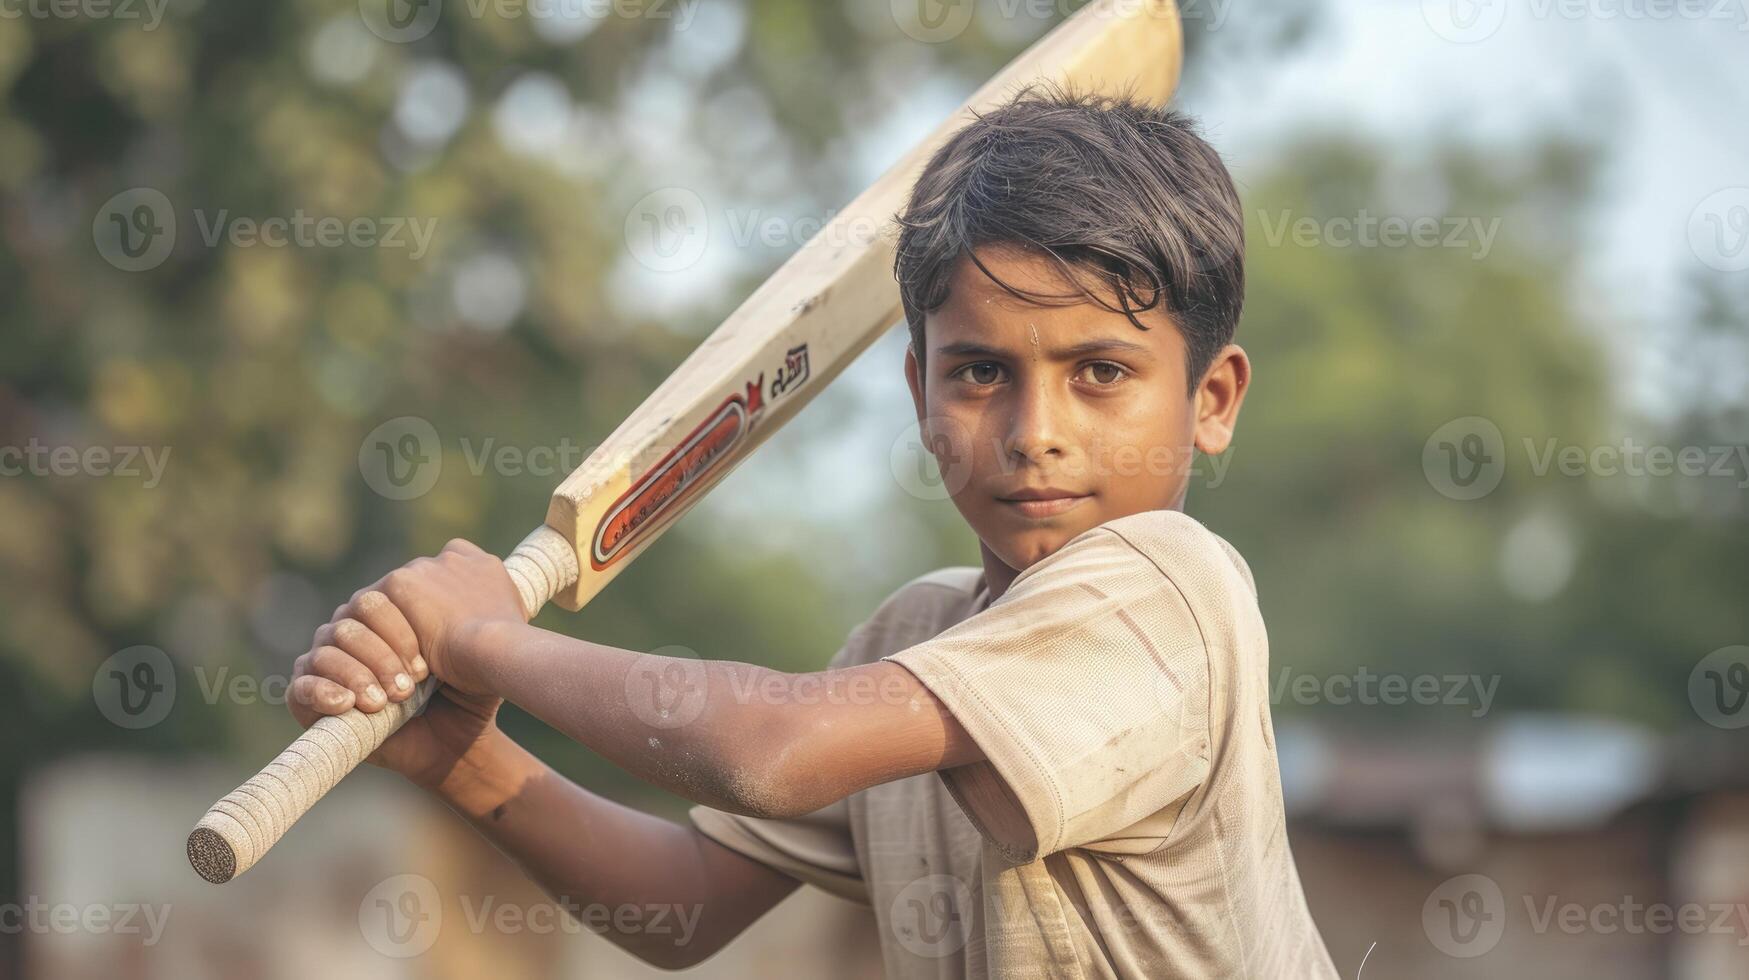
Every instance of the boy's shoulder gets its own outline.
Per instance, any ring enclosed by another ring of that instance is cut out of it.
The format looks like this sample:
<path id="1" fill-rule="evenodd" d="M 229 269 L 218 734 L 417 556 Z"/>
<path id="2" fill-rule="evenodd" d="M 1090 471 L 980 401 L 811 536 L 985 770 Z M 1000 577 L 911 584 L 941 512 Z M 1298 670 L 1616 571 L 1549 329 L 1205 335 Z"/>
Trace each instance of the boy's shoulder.
<path id="1" fill-rule="evenodd" d="M 1015 584 L 1031 576 L 1077 576 L 1077 565 L 1083 560 L 1129 562 L 1155 570 L 1196 605 L 1206 602 L 1256 604 L 1256 588 L 1250 569 L 1235 547 L 1194 518 L 1179 511 L 1151 510 L 1116 518 L 1082 532 L 1053 553 L 1022 572 Z M 841 666 L 871 662 L 932 637 L 972 616 L 987 604 L 984 570 L 969 566 L 951 566 L 924 573 L 900 585 L 849 636 Z M 1025 592 L 1011 586 L 1004 598 L 1017 597 Z"/>
<path id="2" fill-rule="evenodd" d="M 1149 561 L 1166 577 L 1183 587 L 1187 585 L 1230 586 L 1235 578 L 1253 600 L 1257 593 L 1255 581 L 1247 562 L 1234 546 L 1194 517 L 1175 510 L 1149 510 L 1114 519 L 1089 530 L 1069 544 L 1103 529 L 1112 533 Z"/>
<path id="3" fill-rule="evenodd" d="M 1256 585 L 1248 565 L 1237 549 L 1192 516 L 1173 510 L 1148 510 L 1109 520 L 1079 533 L 1050 555 L 1021 571 L 1000 601 L 1018 601 L 1022 596 L 1076 583 L 1079 578 L 1109 575 L 1121 568 L 1132 569 L 1131 581 L 1165 580 L 1188 598 L 1194 596 L 1256 604 Z M 1135 575 L 1137 569 L 1145 569 L 1151 574 Z"/>
<path id="4" fill-rule="evenodd" d="M 887 596 L 867 619 L 851 631 L 836 666 L 852 666 L 877 661 L 897 651 L 933 637 L 949 627 L 969 617 L 981 603 L 984 587 L 983 569 L 969 566 L 952 566 L 938 569 L 918 576 L 904 583 Z"/>

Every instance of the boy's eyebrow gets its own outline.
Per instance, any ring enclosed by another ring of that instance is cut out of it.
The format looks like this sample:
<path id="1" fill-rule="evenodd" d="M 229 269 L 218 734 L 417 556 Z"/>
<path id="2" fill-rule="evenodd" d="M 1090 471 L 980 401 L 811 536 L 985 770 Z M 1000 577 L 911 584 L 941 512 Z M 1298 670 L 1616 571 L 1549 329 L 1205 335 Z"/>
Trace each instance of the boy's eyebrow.
<path id="1" fill-rule="evenodd" d="M 1063 360 L 1104 353 L 1124 353 L 1148 355 L 1152 352 L 1144 345 L 1135 342 L 1113 338 L 1094 338 L 1059 348 L 1053 348 L 1046 352 L 1052 359 Z M 964 356 L 977 356 L 1003 358 L 1011 356 L 1011 351 L 974 341 L 958 341 L 938 346 L 936 354 L 943 357 Z"/>

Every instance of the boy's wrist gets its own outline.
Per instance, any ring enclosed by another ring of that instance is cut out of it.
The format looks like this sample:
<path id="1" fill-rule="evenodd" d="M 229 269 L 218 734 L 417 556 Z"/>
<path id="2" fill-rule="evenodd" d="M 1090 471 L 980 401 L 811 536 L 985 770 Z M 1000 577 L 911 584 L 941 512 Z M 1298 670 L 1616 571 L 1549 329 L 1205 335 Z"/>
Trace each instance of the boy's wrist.
<path id="1" fill-rule="evenodd" d="M 516 625 L 488 619 L 475 619 L 461 623 L 454 629 L 447 644 L 448 682 L 459 684 L 471 693 L 501 697 L 492 681 L 496 656 L 509 640 L 504 627 Z"/>
<path id="2" fill-rule="evenodd" d="M 483 820 L 521 793 L 524 786 L 544 768 L 539 761 L 494 725 L 476 743 L 463 753 L 441 778 L 426 788 L 463 816 L 473 820 Z"/>

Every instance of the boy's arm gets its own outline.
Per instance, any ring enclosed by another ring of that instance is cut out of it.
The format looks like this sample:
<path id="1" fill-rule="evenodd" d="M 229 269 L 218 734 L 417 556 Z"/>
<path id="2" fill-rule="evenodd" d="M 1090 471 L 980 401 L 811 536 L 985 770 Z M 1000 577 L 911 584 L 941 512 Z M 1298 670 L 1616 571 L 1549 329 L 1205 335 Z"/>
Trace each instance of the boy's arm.
<path id="1" fill-rule="evenodd" d="M 299 661 L 288 704 L 302 725 L 355 706 L 369 714 L 409 695 L 398 674 L 418 680 L 435 673 L 446 685 L 421 714 L 389 739 L 371 759 L 436 792 L 553 894 L 586 905 L 677 905 L 696 922 L 696 933 L 683 945 L 669 937 L 608 932 L 609 939 L 650 962 L 674 967 L 698 962 L 726 943 L 796 887 L 796 880 L 723 847 L 696 831 L 609 802 L 570 783 L 517 746 L 494 725 L 499 689 L 528 710 L 645 779 L 693 800 L 753 816 L 803 815 L 867 786 L 919 772 L 976 761 L 982 755 L 942 706 L 901 666 L 880 664 L 794 676 L 745 665 L 648 656 L 570 639 L 529 627 L 499 559 L 458 540 L 437 556 L 408 564 L 354 596 L 317 635 L 314 648 Z"/>
<path id="2" fill-rule="evenodd" d="M 633 774 L 695 802 L 750 816 L 774 818 L 803 816 L 860 790 L 899 778 L 980 761 L 983 753 L 936 697 L 904 667 L 885 662 L 811 673 L 791 674 L 747 664 L 641 654 L 559 635 L 518 622 L 494 621 L 461 631 L 455 656 L 474 683 L 493 690 Z"/>
<path id="3" fill-rule="evenodd" d="M 676 824 L 593 795 L 548 767 L 495 728 L 450 773 L 435 791 L 580 920 L 632 954 L 656 966 L 673 969 L 694 965 L 716 952 L 797 887 L 798 881 L 719 845 L 691 827 Z M 638 912 L 623 925 L 620 910 L 628 906 Z M 662 929 L 639 928 L 660 921 Z"/>

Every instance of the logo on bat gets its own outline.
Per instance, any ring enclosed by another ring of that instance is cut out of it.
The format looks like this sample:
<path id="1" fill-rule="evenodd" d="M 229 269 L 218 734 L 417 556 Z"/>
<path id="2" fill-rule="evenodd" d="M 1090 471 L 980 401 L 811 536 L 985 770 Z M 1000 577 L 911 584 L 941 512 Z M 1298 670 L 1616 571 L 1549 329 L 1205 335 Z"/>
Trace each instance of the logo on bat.
<path id="1" fill-rule="evenodd" d="M 774 400 L 801 387 L 810 376 L 807 344 L 788 349 L 783 365 L 774 371 L 767 396 L 766 371 L 745 382 L 743 390 L 729 397 L 671 451 L 646 472 L 607 511 L 595 532 L 589 557 L 593 570 L 601 571 L 629 552 L 633 544 L 658 524 L 657 518 L 709 482 L 714 472 L 734 457 L 736 449 L 763 414 L 769 399 Z"/>
<path id="2" fill-rule="evenodd" d="M 809 379 L 809 365 L 807 345 L 803 344 L 787 350 L 784 365 L 776 372 L 770 387 L 770 396 L 774 399 L 803 385 Z"/>

